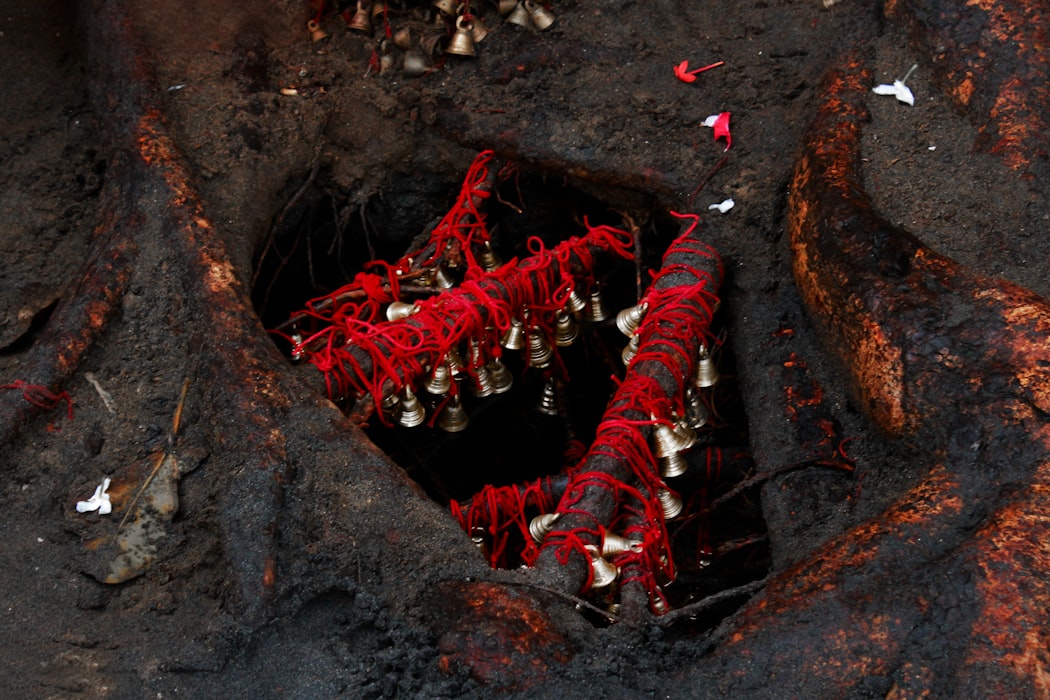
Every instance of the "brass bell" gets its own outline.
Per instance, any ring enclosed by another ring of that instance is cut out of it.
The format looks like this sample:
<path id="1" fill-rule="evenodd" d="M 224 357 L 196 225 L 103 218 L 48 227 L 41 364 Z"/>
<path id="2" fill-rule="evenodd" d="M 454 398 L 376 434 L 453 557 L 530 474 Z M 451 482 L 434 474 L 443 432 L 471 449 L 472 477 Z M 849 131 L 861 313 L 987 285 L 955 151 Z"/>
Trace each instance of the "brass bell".
<path id="1" fill-rule="evenodd" d="M 432 58 L 437 58 L 444 52 L 444 48 L 447 37 L 443 34 L 436 34 L 420 40 L 420 47 L 425 54 Z"/>
<path id="2" fill-rule="evenodd" d="M 518 4 L 517 0 L 494 0 L 494 3 L 498 12 L 502 16 L 509 15 L 515 8 Z"/>
<path id="3" fill-rule="evenodd" d="M 620 573 L 619 568 L 609 562 L 600 555 L 597 547 L 593 545 L 586 545 L 585 547 L 589 554 L 592 571 L 592 576 L 591 589 L 597 589 L 607 587 L 616 581 Z"/>
<path id="4" fill-rule="evenodd" d="M 449 289 L 455 286 L 455 281 L 449 275 L 442 265 L 438 265 L 432 269 L 429 275 L 428 281 L 430 285 L 435 288 L 445 289 Z"/>
<path id="5" fill-rule="evenodd" d="M 540 400 L 537 405 L 537 410 L 546 415 L 555 416 L 559 415 L 555 379 L 552 377 L 545 382 L 542 392 Z"/>
<path id="6" fill-rule="evenodd" d="M 455 346 L 451 346 L 446 352 L 445 360 L 448 366 L 449 371 L 452 377 L 456 377 L 465 370 L 465 363 L 458 349 Z"/>
<path id="7" fill-rule="evenodd" d="M 627 337 L 632 337 L 637 330 L 648 309 L 648 303 L 644 301 L 636 305 L 629 307 L 620 311 L 616 317 L 616 324 L 618 329 Z"/>
<path id="8" fill-rule="evenodd" d="M 419 311 L 419 307 L 413 303 L 398 301 L 393 301 L 388 306 L 386 310 L 386 318 L 391 322 L 408 318 Z"/>
<path id="9" fill-rule="evenodd" d="M 684 505 L 680 497 L 666 489 L 662 489 L 657 492 L 656 496 L 661 508 L 665 520 L 672 520 L 682 512 Z"/>
<path id="10" fill-rule="evenodd" d="M 518 2 L 512 11 L 506 16 L 506 22 L 531 29 L 533 25 L 532 18 L 530 14 L 522 2 Z"/>
<path id="11" fill-rule="evenodd" d="M 526 340 L 526 336 L 523 322 L 517 318 L 512 318 L 511 323 L 501 339 L 501 345 L 508 350 L 522 350 L 525 346 Z"/>
<path id="12" fill-rule="evenodd" d="M 688 464 L 682 455 L 684 453 L 673 453 L 663 457 L 658 458 L 660 469 L 660 473 L 663 478 L 674 478 L 683 474 L 688 470 Z"/>
<path id="13" fill-rule="evenodd" d="M 686 446 L 685 449 L 691 449 L 696 443 L 699 438 L 691 425 L 684 417 L 674 420 L 673 429 L 675 433 L 683 442 Z"/>
<path id="14" fill-rule="evenodd" d="M 444 15 L 451 17 L 455 16 L 457 12 L 458 4 L 455 0 L 434 0 L 431 5 L 436 8 Z"/>
<path id="15" fill-rule="evenodd" d="M 373 2 L 370 13 L 371 18 L 374 23 L 377 19 L 386 15 L 388 8 L 387 3 L 382 1 L 376 1 L 378 2 Z"/>
<path id="16" fill-rule="evenodd" d="M 475 56 L 474 41 L 472 33 L 474 26 L 473 21 L 467 21 L 462 15 L 456 19 L 456 29 L 445 52 L 449 54 L 471 57 Z"/>
<path id="17" fill-rule="evenodd" d="M 480 17 L 476 16 L 471 16 L 470 20 L 472 24 L 471 32 L 471 36 L 475 44 L 482 42 L 490 33 Z"/>
<path id="18" fill-rule="evenodd" d="M 538 327 L 534 327 L 528 334 L 529 356 L 529 366 L 542 369 L 548 367 L 551 363 L 554 353 L 553 349 L 542 332 Z"/>
<path id="19" fill-rule="evenodd" d="M 469 422 L 469 418 L 459 399 L 458 395 L 451 398 L 445 405 L 437 419 L 437 426 L 446 432 L 453 433 L 462 431 L 468 427 Z"/>
<path id="20" fill-rule="evenodd" d="M 358 1 L 356 6 L 356 10 L 349 21 L 349 29 L 360 33 L 371 34 L 373 29 L 370 13 L 362 8 L 362 2 Z"/>
<path id="21" fill-rule="evenodd" d="M 485 365 L 481 365 L 475 369 L 473 389 L 474 396 L 481 398 L 489 396 L 494 393 L 494 389 L 489 371 Z"/>
<path id="22" fill-rule="evenodd" d="M 307 28 L 310 34 L 311 41 L 315 43 L 321 41 L 329 36 L 321 27 L 319 23 L 313 19 L 307 22 Z"/>
<path id="23" fill-rule="evenodd" d="M 395 69 L 396 60 L 395 56 L 388 51 L 380 51 L 379 64 L 380 65 L 379 72 L 381 75 L 386 74 Z"/>
<path id="24" fill-rule="evenodd" d="M 400 404 L 400 400 L 396 393 L 391 393 L 383 397 L 380 408 L 384 416 L 389 420 L 397 420 L 399 416 Z"/>
<path id="25" fill-rule="evenodd" d="M 426 57 L 421 51 L 415 50 L 408 50 L 404 57 L 402 71 L 403 75 L 407 78 L 414 78 L 419 77 L 426 73 L 430 67 L 429 62 Z"/>
<path id="26" fill-rule="evenodd" d="M 479 257 L 479 263 L 484 271 L 488 272 L 492 272 L 498 269 L 503 263 L 493 249 L 490 242 L 486 241 L 483 249 Z"/>
<path id="27" fill-rule="evenodd" d="M 586 319 L 595 323 L 604 321 L 608 319 L 611 314 L 605 305 L 601 293 L 600 286 L 596 284 L 590 295 L 589 302 L 586 308 Z"/>
<path id="28" fill-rule="evenodd" d="M 511 373 L 498 357 L 494 357 L 487 365 L 488 372 L 492 386 L 493 393 L 498 394 L 502 394 L 510 390 L 513 384 L 513 377 Z"/>
<path id="29" fill-rule="evenodd" d="M 707 408 L 701 400 L 695 388 L 688 386 L 685 393 L 686 405 L 686 418 L 692 428 L 698 429 L 706 425 L 709 416 L 709 412 Z"/>
<path id="30" fill-rule="evenodd" d="M 425 409 L 414 394 L 409 386 L 405 385 L 401 400 L 401 412 L 398 418 L 398 423 L 404 427 L 415 427 L 424 422 L 426 415 Z"/>
<path id="31" fill-rule="evenodd" d="M 451 375 L 447 363 L 441 363 L 436 365 L 432 373 L 424 383 L 424 387 L 428 393 L 434 396 L 445 396 L 451 389 Z"/>
<path id="32" fill-rule="evenodd" d="M 632 540 L 621 535 L 604 530 L 602 541 L 601 550 L 601 557 L 611 557 L 628 552 L 640 552 L 644 545 L 643 541 Z"/>
<path id="33" fill-rule="evenodd" d="M 565 304 L 565 309 L 567 312 L 575 314 L 583 311 L 587 308 L 587 304 L 580 296 L 575 287 L 571 289 Z"/>
<path id="34" fill-rule="evenodd" d="M 555 15 L 538 2 L 534 4 L 531 0 L 524 0 L 524 6 L 530 17 L 533 24 L 539 31 L 543 31 L 550 27 L 556 19 Z"/>
<path id="35" fill-rule="evenodd" d="M 656 457 L 666 457 L 672 454 L 680 453 L 689 449 L 695 442 L 695 433 L 692 440 L 687 437 L 682 436 L 671 427 L 662 423 L 654 425 L 652 437 L 653 447 L 653 455 Z"/>
<path id="36" fill-rule="evenodd" d="M 640 348 L 640 336 L 637 334 L 631 336 L 629 343 L 625 347 L 621 354 L 621 358 L 625 366 L 629 365 L 637 354 Z"/>
<path id="37" fill-rule="evenodd" d="M 657 588 L 651 595 L 650 606 L 652 611 L 657 615 L 663 615 L 669 612 L 671 608 L 668 602 L 661 591 Z"/>
<path id="38" fill-rule="evenodd" d="M 571 345 L 579 336 L 579 327 L 575 319 L 571 314 L 564 312 L 559 312 L 556 317 L 554 334 L 555 344 L 559 347 L 566 347 Z"/>
<path id="39" fill-rule="evenodd" d="M 393 33 L 393 44 L 403 51 L 408 51 L 412 48 L 413 42 L 412 30 L 408 27 L 401 27 Z"/>
<path id="40" fill-rule="evenodd" d="M 701 346 L 697 365 L 694 380 L 695 385 L 699 388 L 705 388 L 713 386 L 719 381 L 719 375 L 717 367 L 709 351 L 705 346 Z"/>
<path id="41" fill-rule="evenodd" d="M 470 536 L 471 540 L 485 558 L 487 559 L 489 555 L 486 533 L 485 528 L 476 526 L 471 529 Z"/>
<path id="42" fill-rule="evenodd" d="M 545 537 L 553 530 L 553 526 L 560 517 L 559 513 L 549 513 L 536 516 L 529 522 L 529 531 L 535 542 L 542 543 Z"/>

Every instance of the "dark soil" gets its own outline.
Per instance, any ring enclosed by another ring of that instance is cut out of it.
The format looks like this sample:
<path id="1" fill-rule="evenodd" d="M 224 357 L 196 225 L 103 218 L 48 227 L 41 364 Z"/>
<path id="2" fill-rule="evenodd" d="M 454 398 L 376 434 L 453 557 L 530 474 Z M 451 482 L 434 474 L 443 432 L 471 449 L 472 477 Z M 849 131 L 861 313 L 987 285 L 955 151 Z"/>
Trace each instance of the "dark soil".
<path id="1" fill-rule="evenodd" d="M 374 41 L 351 34 L 337 15 L 324 20 L 329 39 L 312 44 L 305 29 L 306 9 L 293 1 L 140 3 L 135 22 L 150 50 L 166 117 L 214 222 L 269 327 L 306 300 L 338 285 L 372 254 L 395 258 L 448 207 L 473 156 L 486 147 L 521 168 L 526 224 L 503 208 L 505 241 L 512 251 L 528 235 L 622 210 L 642 222 L 650 257 L 662 252 L 655 227 L 670 209 L 698 212 L 727 269 L 722 315 L 740 403 L 737 436 L 749 439 L 755 472 L 784 468 L 810 458 L 784 407 L 783 364 L 789 352 L 804 358 L 857 465 L 854 473 L 820 467 L 796 470 L 749 492 L 753 517 L 763 513 L 769 541 L 753 561 L 732 561 L 756 577 L 798 559 L 847 526 L 877 512 L 928 466 L 910 447 L 889 443 L 869 427 L 810 333 L 791 278 L 784 222 L 787 181 L 822 71 L 843 50 L 867 41 L 878 81 L 891 82 L 916 62 L 914 108 L 874 95 L 865 139 L 868 188 L 885 217 L 969 266 L 1048 294 L 1047 198 L 992 157 L 972 151 L 976 131 L 928 81 L 927 62 L 871 1 L 846 0 L 826 10 L 818 0 L 731 2 L 557 2 L 557 22 L 545 33 L 527 32 L 486 14 L 491 31 L 472 60 L 453 57 L 420 79 L 370 69 Z M 461 671 L 443 672 L 424 591 L 443 580 L 490 575 L 441 500 L 477 487 L 419 476 L 427 495 L 392 477 L 399 469 L 368 443 L 340 459 L 372 476 L 352 484 L 335 467 L 297 463 L 282 508 L 295 523 L 282 543 L 281 595 L 261 612 L 236 592 L 222 533 L 227 516 L 253 496 L 206 435 L 188 337 L 157 328 L 192 328 L 181 285 L 166 275 L 166 252 L 142 250 L 118 317 L 68 387 L 76 409 L 70 421 L 61 408 L 43 415 L 0 451 L 3 479 L 0 653 L 4 697 L 284 696 L 289 697 L 453 697 L 491 693 Z M 87 68 L 91 34 L 75 1 L 11 0 L 0 14 L 0 224 L 0 378 L 16 382 L 25 357 L 92 245 L 99 193 L 114 157 Z M 704 695 L 719 685 L 719 668 L 710 668 L 710 688 L 682 688 L 675 671 L 702 668 L 711 630 L 744 599 L 693 625 L 634 629 L 594 624 L 555 596 L 546 602 L 576 653 L 529 696 L 620 697 Z M 192 382 L 179 435 L 180 501 L 154 565 L 125 584 L 102 584 L 107 558 L 93 546 L 117 521 L 74 511 L 104 476 L 132 473 L 169 445 L 174 408 L 185 379 Z M 694 201 L 689 196 L 725 154 L 701 120 L 717 112 L 732 111 L 732 148 Z M 321 411 L 288 419 L 318 451 L 334 429 Z M 409 544 L 366 534 L 395 531 L 401 520 L 434 523 Z M 725 60 L 691 85 L 675 80 L 671 67 L 687 58 L 694 67 Z M 710 594 L 740 581 L 717 563 L 695 590 Z M 342 537 L 339 551 L 316 551 L 317 531 Z M 769 678 L 753 692 L 769 698 L 792 694 Z M 756 528 L 733 521 L 712 529 L 728 538 Z M 396 561 L 402 580 L 379 577 L 387 559 Z M 723 216 L 707 207 L 731 196 L 737 205 Z M 376 435 L 394 457 L 412 447 Z M 86 373 L 113 396 L 107 407 Z M 288 366 L 320 391 L 318 378 Z M 239 426 L 223 425 L 233 441 Z"/>

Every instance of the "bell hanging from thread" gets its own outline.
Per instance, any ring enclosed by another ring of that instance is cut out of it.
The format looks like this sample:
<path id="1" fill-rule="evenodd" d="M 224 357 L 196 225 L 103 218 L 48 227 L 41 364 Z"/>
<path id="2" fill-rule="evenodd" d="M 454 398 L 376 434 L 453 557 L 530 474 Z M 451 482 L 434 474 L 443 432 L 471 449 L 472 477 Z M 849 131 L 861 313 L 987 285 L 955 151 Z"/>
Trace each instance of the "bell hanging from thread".
<path id="1" fill-rule="evenodd" d="M 507 16 L 513 11 L 518 4 L 518 0 L 494 0 L 497 11 L 501 16 Z"/>
<path id="2" fill-rule="evenodd" d="M 437 426 L 446 432 L 453 433 L 459 432 L 465 430 L 468 426 L 469 422 L 469 418 L 459 399 L 458 395 L 455 395 L 447 402 L 439 415 L 437 419 Z"/>
<path id="3" fill-rule="evenodd" d="M 382 398 L 380 409 L 383 414 L 388 420 L 393 421 L 397 420 L 399 416 L 400 406 L 400 400 L 396 393 L 389 393 Z"/>
<path id="4" fill-rule="evenodd" d="M 717 367 L 709 351 L 705 346 L 701 346 L 698 359 L 694 380 L 695 385 L 699 388 L 706 388 L 716 385 L 720 378 Z"/>
<path id="5" fill-rule="evenodd" d="M 663 478 L 674 478 L 680 476 L 688 471 L 688 463 L 683 456 L 683 453 L 672 453 L 664 457 L 657 458 L 660 468 L 660 473 Z"/>
<path id="6" fill-rule="evenodd" d="M 621 354 L 621 360 L 625 366 L 629 365 L 637 354 L 640 348 L 640 336 L 637 334 L 633 335 Z"/>
<path id="7" fill-rule="evenodd" d="M 538 327 L 535 327 L 528 332 L 529 358 L 529 366 L 541 369 L 549 366 L 555 352 L 543 333 Z"/>
<path id="8" fill-rule="evenodd" d="M 490 373 L 485 365 L 481 365 L 474 369 L 474 375 L 473 392 L 474 396 L 481 398 L 489 396 L 494 393 L 494 389 Z"/>
<path id="9" fill-rule="evenodd" d="M 388 10 L 387 2 L 377 1 L 372 4 L 370 15 L 373 22 L 380 21 L 386 14 Z"/>
<path id="10" fill-rule="evenodd" d="M 588 304 L 585 311 L 587 320 L 595 323 L 602 322 L 608 319 L 610 315 L 609 309 L 605 306 L 601 293 L 600 285 L 596 284 L 591 292 Z"/>
<path id="11" fill-rule="evenodd" d="M 451 389 L 451 375 L 447 363 L 439 363 L 434 368 L 433 372 L 424 383 L 424 387 L 427 392 L 434 396 L 445 396 Z"/>
<path id="12" fill-rule="evenodd" d="M 476 56 L 472 31 L 474 27 L 474 22 L 465 19 L 461 14 L 456 21 L 456 29 L 445 51 L 448 54 L 470 57 Z"/>
<path id="13" fill-rule="evenodd" d="M 566 347 L 571 345 L 579 337 L 579 327 L 574 316 L 569 313 L 562 311 L 556 315 L 554 336 L 556 346 L 561 347 Z"/>
<path id="14" fill-rule="evenodd" d="M 709 417 L 709 412 L 707 408 L 701 400 L 696 389 L 691 386 L 687 386 L 685 396 L 686 414 L 686 418 L 693 429 L 698 429 L 706 425 Z"/>
<path id="15" fill-rule="evenodd" d="M 577 291 L 574 286 L 570 291 L 569 295 L 565 303 L 565 311 L 572 314 L 576 314 L 582 312 L 587 308 L 587 304 Z"/>
<path id="16" fill-rule="evenodd" d="M 679 434 L 671 427 L 663 423 L 659 423 L 654 426 L 652 435 L 653 455 L 659 458 L 686 451 L 695 443 L 695 433 L 692 440 Z"/>
<path id="17" fill-rule="evenodd" d="M 640 552 L 644 546 L 643 541 L 633 540 L 618 534 L 607 531 L 603 531 L 601 550 L 601 556 L 606 557 L 611 557 L 628 552 Z"/>
<path id="18" fill-rule="evenodd" d="M 619 568 L 609 562 L 600 555 L 598 548 L 594 545 L 586 545 L 585 547 L 589 554 L 592 572 L 592 576 L 591 589 L 597 589 L 604 588 L 610 585 L 616 581 L 620 573 Z"/>
<path id="19" fill-rule="evenodd" d="M 439 264 L 431 270 L 428 280 L 431 287 L 442 289 L 450 289 L 455 286 L 455 281 L 448 273 L 443 266 Z"/>
<path id="20" fill-rule="evenodd" d="M 452 17 L 456 15 L 458 4 L 455 0 L 434 0 L 431 5 L 438 9 L 444 16 Z"/>
<path id="21" fill-rule="evenodd" d="M 651 593 L 650 606 L 653 613 L 660 616 L 667 614 L 671 609 L 670 605 L 660 589 L 658 588 Z"/>
<path id="22" fill-rule="evenodd" d="M 512 318 L 509 326 L 501 338 L 501 345 L 508 350 L 521 350 L 525 348 L 526 344 L 526 336 L 524 324 L 519 318 Z"/>
<path id="23" fill-rule="evenodd" d="M 553 529 L 554 525 L 561 516 L 557 513 L 548 513 L 536 516 L 530 522 L 528 528 L 533 540 L 538 543 L 542 543 L 544 539 Z"/>
<path id="24" fill-rule="evenodd" d="M 420 40 L 420 48 L 425 55 L 433 59 L 440 57 L 443 53 L 447 37 L 443 34 L 436 34 L 424 38 Z"/>
<path id="25" fill-rule="evenodd" d="M 386 318 L 391 322 L 408 318 L 419 311 L 419 307 L 413 303 L 398 301 L 393 301 L 388 306 L 386 310 Z"/>
<path id="26" fill-rule="evenodd" d="M 682 444 L 686 445 L 685 449 L 690 449 L 696 444 L 698 437 L 692 426 L 683 416 L 673 421 L 673 430 L 678 437 L 682 440 Z"/>
<path id="27" fill-rule="evenodd" d="M 658 490 L 656 496 L 659 503 L 665 520 L 672 520 L 682 512 L 684 505 L 681 498 L 669 490 L 665 489 Z"/>
<path id="28" fill-rule="evenodd" d="M 554 378 L 550 377 L 545 381 L 542 391 L 540 399 L 537 405 L 537 410 L 546 415 L 555 416 L 559 415 L 556 384 Z"/>
<path id="29" fill-rule="evenodd" d="M 479 257 L 479 263 L 484 271 L 489 272 L 493 272 L 501 267 L 502 262 L 493 249 L 490 242 L 486 241 Z"/>
<path id="30" fill-rule="evenodd" d="M 401 412 L 398 418 L 398 423 L 404 427 L 416 427 L 424 422 L 426 415 L 425 410 L 421 403 L 412 391 L 410 387 L 406 385 L 401 398 Z"/>
<path id="31" fill-rule="evenodd" d="M 474 44 L 480 43 L 488 36 L 489 32 L 482 20 L 480 16 L 472 16 L 469 18 L 472 25 L 470 31 Z"/>
<path id="32" fill-rule="evenodd" d="M 486 366 L 488 371 L 492 387 L 493 393 L 498 394 L 502 394 L 510 390 L 513 385 L 513 375 L 502 362 L 499 357 L 493 357 Z"/>
<path id="33" fill-rule="evenodd" d="M 648 309 L 648 303 L 644 301 L 636 305 L 629 307 L 620 311 L 616 317 L 616 324 L 618 329 L 627 337 L 632 337 L 637 330 Z"/>
<path id="34" fill-rule="evenodd" d="M 554 22 L 556 18 L 554 14 L 548 10 L 539 2 L 534 3 L 530 0 L 524 0 L 524 7 L 529 14 L 533 25 L 540 31 L 544 31 L 550 27 Z"/>
<path id="35" fill-rule="evenodd" d="M 370 34 L 373 32 L 373 28 L 370 13 L 362 8 L 362 2 L 358 2 L 356 6 L 356 10 L 352 16 L 348 25 L 351 30 L 359 33 Z"/>
<path id="36" fill-rule="evenodd" d="M 485 529 L 484 528 L 475 526 L 471 529 L 470 536 L 472 542 L 486 559 L 489 557 L 489 551 Z"/>
<path id="37" fill-rule="evenodd" d="M 322 41 L 329 36 L 321 27 L 319 23 L 313 19 L 307 22 L 307 28 L 310 34 L 311 41 L 315 43 Z"/>
<path id="38" fill-rule="evenodd" d="M 413 45 L 413 35 L 411 29 L 408 27 L 401 27 L 393 33 L 393 42 L 396 47 L 404 51 L 409 51 Z"/>
<path id="39" fill-rule="evenodd" d="M 451 345 L 446 352 L 445 359 L 451 376 L 454 378 L 464 372 L 465 368 L 465 362 L 457 347 Z"/>
<path id="40" fill-rule="evenodd" d="M 429 62 L 425 55 L 421 52 L 413 49 L 406 52 L 403 60 L 402 73 L 406 78 L 416 78 L 425 74 L 430 67 Z"/>
<path id="41" fill-rule="evenodd" d="M 531 15 L 525 7 L 524 3 L 518 2 L 512 11 L 505 17 L 508 23 L 530 29 L 534 26 Z"/>

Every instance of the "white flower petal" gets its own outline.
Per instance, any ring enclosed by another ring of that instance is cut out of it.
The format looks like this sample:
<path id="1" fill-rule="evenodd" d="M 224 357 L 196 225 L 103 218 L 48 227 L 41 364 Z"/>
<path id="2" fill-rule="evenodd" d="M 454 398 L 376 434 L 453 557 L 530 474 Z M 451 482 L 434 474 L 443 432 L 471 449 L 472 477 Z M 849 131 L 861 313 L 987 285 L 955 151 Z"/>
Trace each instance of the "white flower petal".
<path id="1" fill-rule="evenodd" d="M 914 104 L 914 97 L 912 91 L 902 82 L 898 80 L 894 82 L 894 86 L 896 89 L 896 97 L 898 101 L 913 106 Z"/>
<path id="2" fill-rule="evenodd" d="M 708 116 L 702 123 L 702 126 L 708 127 L 710 128 L 714 126 L 720 115 L 716 114 Z"/>
<path id="3" fill-rule="evenodd" d="M 81 513 L 97 511 L 102 515 L 108 514 L 112 512 L 112 506 L 110 498 L 106 491 L 112 481 L 108 478 L 104 478 L 102 484 L 97 486 L 91 498 L 86 501 L 78 501 L 76 505 L 77 512 Z"/>
<path id="4" fill-rule="evenodd" d="M 734 207 L 735 203 L 733 199 L 728 198 L 721 202 L 709 205 L 709 210 L 713 210 L 717 209 L 720 213 L 724 214 Z"/>
<path id="5" fill-rule="evenodd" d="M 894 95 L 898 92 L 894 85 L 885 84 L 881 84 L 873 87 L 873 92 L 880 95 Z"/>

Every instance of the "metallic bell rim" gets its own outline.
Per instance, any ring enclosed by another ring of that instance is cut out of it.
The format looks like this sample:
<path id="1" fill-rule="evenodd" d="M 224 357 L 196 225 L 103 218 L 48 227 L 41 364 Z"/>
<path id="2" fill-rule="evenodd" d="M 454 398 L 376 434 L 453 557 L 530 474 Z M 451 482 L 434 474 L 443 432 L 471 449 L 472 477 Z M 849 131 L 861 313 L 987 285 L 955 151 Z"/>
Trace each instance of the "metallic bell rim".
<path id="1" fill-rule="evenodd" d="M 684 458 L 681 453 L 676 453 L 663 457 L 658 458 L 660 469 L 661 478 L 675 478 L 684 474 L 688 471 L 688 463 Z"/>
<path id="2" fill-rule="evenodd" d="M 580 296 L 574 286 L 571 290 L 565 303 L 565 309 L 567 312 L 575 314 L 583 311 L 587 308 L 587 304 Z"/>
<path id="3" fill-rule="evenodd" d="M 424 408 L 412 391 L 410 387 L 406 385 L 401 398 L 401 410 L 398 420 L 399 425 L 409 428 L 418 426 L 424 422 L 426 417 L 426 412 Z"/>
<path id="4" fill-rule="evenodd" d="M 692 426 L 683 416 L 673 421 L 672 429 L 682 440 L 686 450 L 690 449 L 695 446 L 699 438 Z"/>
<path id="5" fill-rule="evenodd" d="M 702 356 L 698 361 L 694 376 L 694 384 L 699 388 L 708 388 L 717 384 L 720 378 L 716 363 L 710 355 Z"/>
<path id="6" fill-rule="evenodd" d="M 424 54 L 420 51 L 413 49 L 406 52 L 403 60 L 402 69 L 402 74 L 407 78 L 416 78 L 425 74 L 430 68 L 429 62 Z"/>
<path id="7" fill-rule="evenodd" d="M 500 342 L 501 346 L 509 350 L 523 350 L 526 346 L 526 335 L 524 323 L 519 318 L 512 318 L 510 324 L 502 337 Z"/>
<path id="8" fill-rule="evenodd" d="M 545 382 L 540 399 L 536 407 L 539 412 L 546 415 L 555 416 L 559 415 L 557 401 L 557 396 L 555 383 L 553 377 Z"/>
<path id="9" fill-rule="evenodd" d="M 601 556 L 598 549 L 595 545 L 584 545 L 589 554 L 592 573 L 592 578 L 591 589 L 597 589 L 604 588 L 612 584 L 619 578 L 620 572 L 619 568 Z"/>
<path id="10" fill-rule="evenodd" d="M 644 301 L 640 303 L 622 310 L 616 315 L 616 326 L 625 336 L 630 337 L 634 336 L 648 309 L 648 302 Z"/>
<path id="11" fill-rule="evenodd" d="M 513 376 L 508 368 L 504 365 L 499 357 L 493 357 L 486 366 L 488 370 L 492 384 L 494 394 L 501 394 L 505 393 L 511 389 L 513 385 Z"/>
<path id="12" fill-rule="evenodd" d="M 559 347 L 567 347 L 572 345 L 579 337 L 579 327 L 574 318 L 570 313 L 563 311 L 557 313 L 555 323 L 555 344 Z"/>
<path id="13" fill-rule="evenodd" d="M 665 520 L 671 520 L 678 516 L 684 510 L 684 504 L 682 499 L 667 489 L 661 489 L 657 492 L 656 496 L 659 503 Z"/>
<path id="14" fill-rule="evenodd" d="M 685 452 L 695 443 L 695 439 L 691 441 L 677 432 L 670 426 L 665 423 L 657 423 L 652 430 L 652 448 L 653 456 L 658 458 L 667 457 L 673 454 Z"/>
<path id="15" fill-rule="evenodd" d="M 457 396 L 453 396 L 451 400 L 447 402 L 438 417 L 436 423 L 438 427 L 446 432 L 453 433 L 461 432 L 467 428 L 469 424 L 469 417 Z"/>
<path id="16" fill-rule="evenodd" d="M 481 43 L 488 35 L 489 31 L 479 15 L 471 15 L 470 18 L 473 25 L 470 30 L 472 39 L 475 44 Z M 461 14 L 460 17 L 465 16 Z"/>
<path id="17" fill-rule="evenodd" d="M 384 15 L 388 8 L 388 6 L 386 2 L 382 0 L 378 0 L 373 3 L 370 11 L 370 15 L 374 23 L 376 18 Z"/>
<path id="18" fill-rule="evenodd" d="M 604 303 L 601 293 L 600 285 L 596 284 L 590 295 L 588 303 L 585 312 L 587 320 L 595 323 L 599 323 L 605 321 L 610 317 L 610 313 Z"/>
<path id="19" fill-rule="evenodd" d="M 528 333 L 529 359 L 529 366 L 540 369 L 549 367 L 554 355 L 554 351 L 547 339 L 537 328 Z"/>
<path id="20" fill-rule="evenodd" d="M 556 20 L 556 16 L 548 10 L 540 3 L 534 3 L 530 0 L 524 0 L 524 5 L 526 10 L 529 14 L 533 24 L 539 31 L 544 31 L 550 27 Z"/>
<path id="21" fill-rule="evenodd" d="M 391 322 L 407 318 L 418 312 L 420 307 L 414 303 L 399 301 L 395 300 L 390 303 L 386 310 L 386 314 L 387 320 Z"/>
<path id="22" fill-rule="evenodd" d="M 444 396 L 451 390 L 452 384 L 451 373 L 446 363 L 439 363 L 434 368 L 430 375 L 424 382 L 424 389 L 433 396 Z"/>
<path id="23" fill-rule="evenodd" d="M 479 256 L 479 263 L 485 272 L 493 272 L 502 266 L 502 261 L 492 248 L 490 241 L 485 241 L 483 249 Z M 475 36 L 475 42 L 479 41 Z"/>
<path id="24" fill-rule="evenodd" d="M 465 371 L 466 366 L 462 356 L 456 346 L 453 345 L 446 350 L 445 359 L 449 369 L 450 375 L 454 378 Z"/>
<path id="25" fill-rule="evenodd" d="M 433 0 L 431 5 L 440 11 L 444 15 L 448 17 L 452 17 L 456 16 L 458 5 L 457 0 Z"/>
<path id="26" fill-rule="evenodd" d="M 448 38 L 443 34 L 434 34 L 420 40 L 420 47 L 423 53 L 433 59 L 440 57 L 444 50 L 444 45 Z"/>
<path id="27" fill-rule="evenodd" d="M 413 47 L 413 34 L 410 27 L 402 27 L 393 32 L 392 40 L 396 47 L 407 52 Z"/>
<path id="28" fill-rule="evenodd" d="M 316 20 L 311 19 L 307 23 L 307 29 L 310 34 L 311 40 L 314 43 L 321 41 L 329 36 Z"/>
<path id="29" fill-rule="evenodd" d="M 491 377 L 485 365 L 481 365 L 474 369 L 474 381 L 472 389 L 475 397 L 482 398 L 490 396 L 494 393 Z"/>
<path id="30" fill-rule="evenodd" d="M 362 8 L 363 3 L 359 0 L 356 5 L 356 9 L 351 18 L 348 25 L 351 30 L 363 33 L 372 33 L 374 29 L 371 19 L 370 13 Z"/>
<path id="31" fill-rule="evenodd" d="M 629 365 L 637 354 L 640 348 L 640 336 L 636 334 L 633 335 L 621 354 L 621 360 L 625 366 Z"/>
<path id="32" fill-rule="evenodd" d="M 611 557 L 628 552 L 640 552 L 644 547 L 644 542 L 637 540 L 633 540 L 618 534 L 606 530 L 603 533 L 601 548 L 600 552 L 602 557 Z"/>
<path id="33" fill-rule="evenodd" d="M 510 13 L 506 15 L 506 22 L 529 29 L 534 28 L 532 17 L 525 7 L 523 2 L 518 2 L 514 8 Z"/>
<path id="34" fill-rule="evenodd" d="M 538 544 L 542 543 L 544 539 L 553 529 L 554 525 L 561 517 L 559 513 L 548 513 L 538 515 L 531 520 L 528 527 L 530 534 L 535 542 Z"/>

